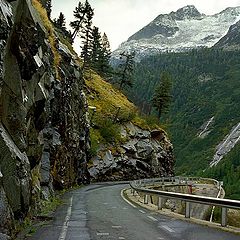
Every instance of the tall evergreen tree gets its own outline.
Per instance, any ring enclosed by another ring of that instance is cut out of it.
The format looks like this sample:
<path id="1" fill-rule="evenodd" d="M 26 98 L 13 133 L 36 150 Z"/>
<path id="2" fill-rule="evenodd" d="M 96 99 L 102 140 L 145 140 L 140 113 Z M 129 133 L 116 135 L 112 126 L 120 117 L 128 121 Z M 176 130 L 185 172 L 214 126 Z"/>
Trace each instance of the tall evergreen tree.
<path id="1" fill-rule="evenodd" d="M 60 14 L 57 20 L 54 21 L 57 27 L 62 28 L 64 30 L 66 30 L 66 20 L 64 15 L 61 11 Z"/>
<path id="2" fill-rule="evenodd" d="M 153 107 L 157 110 L 158 114 L 158 118 L 161 119 L 159 118 L 163 115 L 162 114 L 167 112 L 172 98 L 171 94 L 172 84 L 172 79 L 169 73 L 165 72 L 163 72 L 160 77 L 160 83 L 155 89 L 154 94 L 152 99 Z"/>
<path id="3" fill-rule="evenodd" d="M 100 70 L 100 64 L 102 52 L 102 45 L 101 36 L 99 32 L 99 28 L 98 28 L 94 26 L 93 28 L 92 35 L 91 53 L 91 65 L 95 71 L 96 70 L 98 73 Z"/>
<path id="4" fill-rule="evenodd" d="M 107 36 L 106 33 L 104 33 L 101 40 L 102 40 L 102 52 L 101 50 L 99 69 L 100 73 L 102 73 L 105 77 L 109 76 L 112 72 L 113 71 L 111 66 L 110 65 L 111 50 L 109 41 Z"/>
<path id="5" fill-rule="evenodd" d="M 85 5 L 86 11 L 86 13 L 81 33 L 82 33 L 81 37 L 83 40 L 83 46 L 81 54 L 81 56 L 83 59 L 83 68 L 84 68 L 90 65 L 91 59 L 91 52 L 92 36 L 92 21 L 94 13 L 94 11 L 88 2 L 87 0 Z"/>
<path id="6" fill-rule="evenodd" d="M 117 74 L 119 77 L 119 81 L 120 89 L 124 88 L 123 87 L 123 86 L 127 86 L 132 87 L 133 85 L 133 80 L 134 62 L 135 52 L 129 53 L 123 52 L 121 53 L 120 54 L 120 58 L 122 62 L 121 63 L 118 68 Z"/>
<path id="7" fill-rule="evenodd" d="M 71 37 L 72 37 L 73 42 L 79 32 L 81 28 L 84 21 L 86 15 L 87 7 L 89 4 L 87 0 L 83 5 L 80 1 L 75 9 L 73 13 L 75 20 L 71 22 L 70 21 L 70 25 L 74 30 Z"/>

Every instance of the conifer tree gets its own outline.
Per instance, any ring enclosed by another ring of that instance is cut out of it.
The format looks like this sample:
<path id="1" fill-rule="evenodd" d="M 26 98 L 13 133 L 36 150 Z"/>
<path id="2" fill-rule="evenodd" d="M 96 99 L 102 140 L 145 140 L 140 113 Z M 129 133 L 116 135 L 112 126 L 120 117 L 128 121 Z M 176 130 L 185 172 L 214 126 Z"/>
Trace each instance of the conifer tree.
<path id="1" fill-rule="evenodd" d="M 57 20 L 55 20 L 55 22 L 56 26 L 63 29 L 64 30 L 66 30 L 66 20 L 64 15 L 61 11 L 60 14 Z"/>
<path id="2" fill-rule="evenodd" d="M 168 111 L 170 103 L 172 98 L 171 94 L 172 84 L 172 79 L 169 73 L 165 72 L 163 72 L 160 77 L 160 83 L 155 89 L 154 94 L 152 100 L 153 107 L 157 110 L 158 114 L 158 115 L 159 120 L 163 113 L 165 113 Z"/>
<path id="3" fill-rule="evenodd" d="M 90 4 L 86 0 L 85 6 L 86 14 L 84 19 L 81 33 L 82 33 L 81 37 L 83 40 L 83 46 L 81 54 L 81 56 L 83 59 L 83 68 L 84 68 L 90 65 L 91 59 L 91 52 L 92 36 L 92 21 L 94 13 L 94 12 Z"/>
<path id="4" fill-rule="evenodd" d="M 133 78 L 134 64 L 134 60 L 135 54 L 134 52 L 130 53 L 129 53 L 124 52 L 120 53 L 120 58 L 122 61 L 120 65 L 119 66 L 117 74 L 119 77 L 119 81 L 120 89 L 124 88 L 123 87 L 123 86 L 127 86 L 132 87 L 133 85 Z"/>
<path id="5" fill-rule="evenodd" d="M 103 49 L 102 45 L 101 36 L 99 32 L 99 28 L 98 28 L 94 26 L 93 28 L 92 35 L 91 53 L 91 65 L 98 73 L 100 70 L 101 61 L 102 49 Z"/>
<path id="6" fill-rule="evenodd" d="M 102 49 L 100 57 L 100 62 L 99 69 L 100 73 L 102 73 L 105 77 L 109 76 L 112 72 L 113 71 L 111 66 L 110 65 L 111 50 L 109 41 L 107 36 L 106 33 L 104 33 L 101 40 L 102 40 Z"/>
<path id="7" fill-rule="evenodd" d="M 75 9 L 73 13 L 74 13 L 75 20 L 71 22 L 70 21 L 70 25 L 74 30 L 71 37 L 72 37 L 73 42 L 77 35 L 80 31 L 85 18 L 87 9 L 89 4 L 87 0 L 84 5 L 80 1 Z"/>

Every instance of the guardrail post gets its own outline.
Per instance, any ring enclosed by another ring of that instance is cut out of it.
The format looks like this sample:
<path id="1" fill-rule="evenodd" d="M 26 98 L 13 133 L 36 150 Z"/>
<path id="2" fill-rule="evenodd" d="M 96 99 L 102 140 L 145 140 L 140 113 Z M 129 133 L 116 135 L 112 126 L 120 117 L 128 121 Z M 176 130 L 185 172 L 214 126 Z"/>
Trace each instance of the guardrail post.
<path id="1" fill-rule="evenodd" d="M 144 198 L 144 204 L 148 204 L 148 195 L 145 195 Z"/>
<path id="2" fill-rule="evenodd" d="M 133 192 L 133 196 L 136 196 L 137 195 L 137 191 L 135 189 Z"/>
<path id="3" fill-rule="evenodd" d="M 190 202 L 186 202 L 185 207 L 185 218 L 190 218 L 191 207 Z"/>
<path id="4" fill-rule="evenodd" d="M 158 210 L 162 210 L 163 206 L 163 198 L 162 197 L 158 197 Z"/>
<path id="5" fill-rule="evenodd" d="M 131 194 L 134 194 L 134 190 L 135 189 L 131 188 Z"/>
<path id="6" fill-rule="evenodd" d="M 222 206 L 221 213 L 221 225 L 222 227 L 226 227 L 227 225 L 227 208 L 223 207 Z"/>

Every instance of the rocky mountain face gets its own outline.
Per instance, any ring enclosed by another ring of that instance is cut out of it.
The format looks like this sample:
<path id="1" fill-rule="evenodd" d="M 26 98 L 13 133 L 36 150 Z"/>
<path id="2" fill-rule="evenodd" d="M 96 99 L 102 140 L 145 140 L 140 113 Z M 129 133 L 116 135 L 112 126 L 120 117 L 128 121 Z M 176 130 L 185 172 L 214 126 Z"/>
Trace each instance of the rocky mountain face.
<path id="1" fill-rule="evenodd" d="M 210 15 L 201 14 L 194 6 L 189 5 L 168 14 L 161 14 L 150 23 L 139 31 L 131 36 L 126 42 L 122 43 L 118 49 L 113 54 L 113 59 L 118 59 L 119 53 L 126 51 L 135 51 L 138 60 L 150 55 L 152 55 L 163 52 L 180 52 L 203 47 L 211 47 L 219 41 L 226 34 L 230 27 L 238 21 L 240 17 L 240 7 L 228 8 L 218 14 Z"/>
<path id="2" fill-rule="evenodd" d="M 122 106 L 121 111 L 131 105 L 130 111 L 136 107 L 121 93 L 116 96 L 116 92 L 109 83 L 105 83 L 98 75 L 96 82 L 92 83 L 96 74 L 92 74 L 87 86 L 80 65 L 81 61 L 58 30 L 54 28 L 39 0 L 0 0 L 0 156 L 0 239 L 8 239 L 7 235 L 11 235 L 15 230 L 15 222 L 22 222 L 26 215 L 35 214 L 39 208 L 40 199 L 48 199 L 54 195 L 54 189 L 68 188 L 76 184 L 80 184 L 90 177 L 87 167 L 90 150 L 90 125 L 87 99 L 83 90 L 90 95 L 90 103 L 97 105 L 97 115 L 105 109 L 103 105 L 116 106 L 121 99 Z M 146 131 L 129 124 L 122 128 L 122 134 L 126 141 L 116 152 L 105 146 L 105 155 L 99 155 L 94 160 L 90 173 L 95 180 L 113 180 L 134 179 L 140 177 L 149 177 L 173 174 L 173 165 L 172 146 L 163 130 Z"/>
<path id="3" fill-rule="evenodd" d="M 218 41 L 215 45 L 215 47 L 220 48 L 222 48 L 226 50 L 239 50 L 240 48 L 240 21 L 238 21 L 238 22 L 232 25 L 229 29 L 226 35 Z"/>
<path id="4" fill-rule="evenodd" d="M 126 139 L 120 146 L 107 148 L 104 146 L 99 150 L 97 156 L 92 159 L 92 165 L 89 169 L 90 175 L 95 181 L 116 180 L 122 180 L 146 178 L 150 178 L 164 176 L 171 176 L 175 173 L 173 172 L 174 166 L 173 147 L 166 134 L 163 130 L 156 129 L 151 131 L 142 129 L 132 123 L 128 123 L 121 127 L 121 134 L 124 139 Z"/>
<path id="5" fill-rule="evenodd" d="M 76 61 L 76 57 L 68 49 L 64 44 L 57 40 L 57 33 L 53 31 L 43 11 L 39 11 L 40 6 L 38 1 L 23 0 L 14 2 L 14 10 L 8 1 L 0 0 L 0 7 L 0 131 L 0 233 L 11 234 L 15 227 L 12 220 L 22 221 L 29 211 L 33 212 L 38 206 L 39 198 L 48 199 L 53 193 L 53 188 L 60 188 L 69 187 L 81 181 L 87 170 L 87 156 L 89 148 L 89 124 L 87 118 L 87 104 L 85 95 L 83 91 L 83 79 L 79 65 Z"/>

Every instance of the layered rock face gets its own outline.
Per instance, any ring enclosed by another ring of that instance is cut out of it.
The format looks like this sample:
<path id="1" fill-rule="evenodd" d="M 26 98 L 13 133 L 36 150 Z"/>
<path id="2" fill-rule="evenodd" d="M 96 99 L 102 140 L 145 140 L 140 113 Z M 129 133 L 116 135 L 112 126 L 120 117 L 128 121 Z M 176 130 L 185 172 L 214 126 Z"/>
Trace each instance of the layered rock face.
<path id="1" fill-rule="evenodd" d="M 31 0 L 20 0 L 15 2 L 14 18 L 11 5 L 5 0 L 0 0 L 0 135 L 0 231 L 9 235 L 14 228 L 13 218 L 20 220 L 32 209 L 36 208 L 40 197 L 49 198 L 53 192 L 53 186 L 58 188 L 69 187 L 76 183 L 81 182 L 87 171 L 87 156 L 89 148 L 89 124 L 87 118 L 87 102 L 83 90 L 83 80 L 80 69 L 75 57 L 66 46 L 57 40 L 57 33 L 53 33 L 51 37 L 56 37 L 54 43 L 49 36 L 49 32 L 42 18 L 33 6 Z M 58 56 L 61 61 L 56 61 Z"/>
<path id="2" fill-rule="evenodd" d="M 122 126 L 121 135 L 127 141 L 119 146 L 112 146 L 112 150 L 110 150 L 104 146 L 98 151 L 98 156 L 92 159 L 92 167 L 88 169 L 92 178 L 97 181 L 122 180 L 128 180 L 144 178 L 150 178 L 164 176 L 169 176 L 173 175 L 173 167 L 174 163 L 173 152 L 173 148 L 165 132 L 161 130 L 154 130 L 152 131 L 144 130 L 130 123 L 129 123 L 124 126 Z"/>

